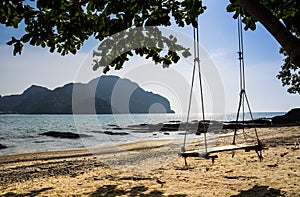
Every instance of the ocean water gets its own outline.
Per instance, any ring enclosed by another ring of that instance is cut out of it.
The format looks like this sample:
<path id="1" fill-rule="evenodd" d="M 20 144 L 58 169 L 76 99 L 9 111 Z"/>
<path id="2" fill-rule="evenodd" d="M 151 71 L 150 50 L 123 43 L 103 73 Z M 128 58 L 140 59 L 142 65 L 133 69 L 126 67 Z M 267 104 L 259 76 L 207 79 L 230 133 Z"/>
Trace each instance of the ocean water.
<path id="1" fill-rule="evenodd" d="M 0 117 L 0 144 L 7 146 L 8 148 L 0 150 L 0 155 L 15 153 L 30 152 L 52 150 L 61 150 L 81 148 L 100 147 L 110 146 L 114 145 L 142 140 L 161 139 L 178 139 L 183 138 L 182 133 L 183 127 L 179 127 L 181 131 L 175 132 L 170 132 L 168 136 L 158 130 L 142 130 L 142 125 L 152 125 L 174 121 L 186 122 L 186 115 L 182 114 L 124 114 L 118 115 L 114 114 L 104 115 L 16 115 L 18 114 L 6 115 L 2 114 Z M 66 139 L 44 136 L 39 134 L 50 131 L 71 132 L 81 134 L 86 134 L 92 137 L 76 139 Z M 208 114 L 206 115 L 207 119 L 220 120 L 235 120 L 236 114 L 232 113 L 224 116 Z M 285 112 L 260 112 L 258 113 L 253 113 L 254 118 L 269 118 L 278 115 L 283 115 Z M 108 135 L 104 133 L 105 131 L 120 132 L 125 132 L 129 135 Z M 189 121 L 201 119 L 199 114 L 191 114 Z"/>

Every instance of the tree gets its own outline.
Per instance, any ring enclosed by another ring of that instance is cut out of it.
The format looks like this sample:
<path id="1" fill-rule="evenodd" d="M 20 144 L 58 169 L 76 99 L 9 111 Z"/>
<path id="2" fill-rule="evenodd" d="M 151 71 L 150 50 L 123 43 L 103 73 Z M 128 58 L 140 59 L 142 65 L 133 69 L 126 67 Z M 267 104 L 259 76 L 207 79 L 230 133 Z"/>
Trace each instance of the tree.
<path id="1" fill-rule="evenodd" d="M 3 0 L 0 4 L 0 23 L 10 27 L 18 28 L 19 24 L 24 24 L 25 28 L 24 34 L 19 38 L 13 37 L 7 44 L 14 46 L 13 55 L 20 54 L 25 43 L 36 46 L 47 47 L 53 52 L 56 51 L 62 55 L 69 53 L 75 54 L 89 37 L 94 37 L 101 41 L 119 32 L 126 30 L 129 36 L 130 27 L 163 26 L 170 26 L 173 19 L 180 28 L 191 24 L 195 27 L 197 24 L 195 18 L 204 12 L 206 7 L 202 5 L 202 0 L 184 0 L 180 1 L 170 0 L 147 0 L 143 1 L 129 0 L 64 0 L 48 1 L 38 0 L 34 1 L 14 0 Z M 281 51 L 286 57 L 282 69 L 277 77 L 282 80 L 283 85 L 289 87 L 288 91 L 291 93 L 300 93 L 300 48 L 299 29 L 300 5 L 299 1 L 293 0 L 231 0 L 226 10 L 229 12 L 235 12 L 233 17 L 236 18 L 240 14 L 243 18 L 243 23 L 246 23 L 245 29 L 255 30 L 256 22 L 260 22 L 274 37 L 283 46 Z M 128 60 L 128 56 L 132 56 L 134 51 L 137 55 L 152 59 L 155 63 L 162 63 L 167 66 L 180 60 L 179 53 L 186 57 L 191 55 L 188 49 L 178 45 L 175 37 L 165 37 L 159 33 L 158 29 L 154 28 L 150 32 L 160 36 L 156 43 L 151 47 L 136 48 L 131 51 L 123 51 L 123 53 L 105 66 L 104 72 L 108 71 L 110 67 L 115 67 L 115 69 L 121 69 L 124 62 Z M 95 51 L 94 55 L 102 55 L 110 50 Z M 100 67 L 103 61 L 95 61 L 94 70 Z M 141 35 L 145 41 L 149 41 L 149 34 Z M 167 49 L 166 53 L 161 52 L 163 48 Z"/>
<path id="2" fill-rule="evenodd" d="M 227 11 L 231 12 L 235 12 L 234 17 L 236 19 L 240 13 L 243 17 L 243 21 L 246 25 L 246 30 L 249 28 L 254 31 L 256 27 L 255 23 L 258 21 L 269 31 L 282 47 L 280 51 L 285 57 L 281 70 L 277 76 L 282 82 L 284 86 L 288 86 L 288 93 L 296 93 L 300 94 L 300 24 L 300 1 L 292 0 L 254 0 L 250 1 L 246 0 L 230 0 L 231 4 L 227 6 Z"/>

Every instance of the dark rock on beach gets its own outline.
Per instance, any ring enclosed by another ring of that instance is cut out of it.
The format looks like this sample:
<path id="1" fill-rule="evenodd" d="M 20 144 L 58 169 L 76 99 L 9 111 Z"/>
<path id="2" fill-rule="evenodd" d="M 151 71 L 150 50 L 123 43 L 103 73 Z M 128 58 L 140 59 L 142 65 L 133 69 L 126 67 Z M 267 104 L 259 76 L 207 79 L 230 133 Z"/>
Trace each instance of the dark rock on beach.
<path id="1" fill-rule="evenodd" d="M 120 127 L 115 127 L 111 129 L 115 130 L 122 130 L 122 128 Z"/>
<path id="2" fill-rule="evenodd" d="M 284 115 L 280 116 L 276 116 L 272 118 L 272 124 L 285 124 L 296 125 L 300 125 L 300 108 L 296 108 L 289 111 L 289 112 Z"/>
<path id="3" fill-rule="evenodd" d="M 7 146 L 0 144 L 0 149 L 6 149 L 7 147 Z"/>
<path id="4" fill-rule="evenodd" d="M 260 127 L 266 127 L 271 126 L 271 120 L 267 118 L 260 118 L 252 120 L 238 121 L 232 121 L 224 122 L 223 127 L 223 129 L 241 129 L 245 128 Z"/>
<path id="5" fill-rule="evenodd" d="M 122 132 L 115 132 L 109 131 L 105 131 L 104 134 L 111 135 L 127 135 L 130 133 Z"/>
<path id="6" fill-rule="evenodd" d="M 108 126 L 113 127 L 118 127 L 118 125 L 114 124 L 108 124 Z"/>
<path id="7" fill-rule="evenodd" d="M 172 122 L 168 123 L 163 124 L 163 125 L 160 130 L 161 131 L 178 131 L 180 124 L 181 123 L 170 123 Z"/>
<path id="8" fill-rule="evenodd" d="M 49 132 L 45 132 L 38 135 L 41 135 L 55 137 L 59 138 L 63 138 L 76 139 L 86 137 L 92 137 L 92 136 L 84 134 L 78 134 L 70 132 L 61 132 L 51 131 Z"/>

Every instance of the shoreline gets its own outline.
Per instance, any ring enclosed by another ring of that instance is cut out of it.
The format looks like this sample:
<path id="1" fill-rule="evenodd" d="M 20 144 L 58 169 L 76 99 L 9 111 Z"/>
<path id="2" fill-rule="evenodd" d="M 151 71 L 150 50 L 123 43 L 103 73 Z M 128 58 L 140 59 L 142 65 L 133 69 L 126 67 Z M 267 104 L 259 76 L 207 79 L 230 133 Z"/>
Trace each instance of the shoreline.
<path id="1" fill-rule="evenodd" d="M 0 155 L 0 165 L 10 163 L 19 162 L 23 162 L 41 160 L 45 160 L 64 159 L 80 157 L 87 157 L 94 156 L 98 154 L 109 154 L 116 153 L 124 151 L 130 151 L 143 150 L 159 148 L 167 144 L 171 144 L 171 140 L 163 139 L 156 139 L 152 140 L 143 140 L 121 144 L 113 146 L 97 148 L 87 148 L 69 149 L 59 150 L 39 151 L 15 153 Z"/>
<path id="2" fill-rule="evenodd" d="M 218 153 L 218 158 L 212 166 L 211 160 L 188 158 L 188 166 L 184 166 L 184 160 L 178 156 L 178 144 L 164 140 L 151 140 L 116 146 L 104 154 L 95 155 L 83 150 L 47 151 L 36 153 L 15 154 L 8 156 L 0 156 L 1 188 L 0 195 L 23 195 L 52 196 L 103 196 L 107 195 L 116 196 L 134 196 L 138 195 L 151 196 L 233 196 L 237 195 L 252 196 L 275 195 L 294 196 L 300 195 L 300 153 L 300 126 L 280 127 L 260 128 L 259 133 L 261 140 L 265 145 L 267 149 L 263 151 L 264 160 L 260 163 L 255 152 L 237 151 L 233 159 L 230 152 Z M 218 138 L 216 145 L 222 145 L 231 143 L 232 135 L 227 134 Z"/>
<path id="3" fill-rule="evenodd" d="M 74 127 L 73 118 L 69 116 L 59 121 L 52 117 L 49 121 L 53 124 L 48 125 L 61 125 L 62 121 L 64 122 L 63 127 L 51 127 L 43 125 L 40 119 L 33 119 L 36 121 L 33 127 L 23 129 L 22 119 L 15 122 L 20 122 L 20 125 L 16 124 L 16 127 L 19 132 L 11 135 L 11 131 L 15 128 L 5 127 L 1 136 L 0 149 L 0 155 L 17 154 L 23 152 L 27 152 L 46 151 L 51 150 L 55 151 L 59 150 L 89 148 L 99 144 L 105 147 L 117 144 L 123 144 L 132 141 L 137 141 L 149 139 L 157 139 L 155 138 L 165 139 L 180 138 L 187 128 L 188 134 L 193 134 L 195 130 L 201 129 L 199 121 L 192 120 L 186 125 L 185 121 L 180 121 L 180 114 L 175 116 L 166 116 L 164 121 L 155 116 L 149 115 L 149 122 L 139 119 L 133 124 L 124 125 L 120 124 L 123 120 L 117 123 L 113 123 L 115 119 L 105 122 L 97 123 L 100 127 L 94 128 L 93 126 L 84 130 Z M 260 116 L 254 119 L 255 128 L 270 127 L 295 126 L 300 124 L 300 122 L 294 120 L 300 110 L 295 109 L 281 116 L 271 116 L 273 117 L 277 117 L 277 122 L 274 126 L 270 118 L 259 118 Z M 242 126 L 248 128 L 253 127 L 252 122 L 246 121 L 242 124 L 239 121 L 237 125 L 235 121 L 225 121 L 209 120 L 209 133 L 219 134 L 227 130 L 231 130 L 235 127 L 242 128 Z M 289 124 L 284 121 L 290 120 Z"/>
<path id="4" fill-rule="evenodd" d="M 102 145 L 98 148 L 105 149 L 115 146 L 126 144 L 136 143 L 140 141 L 155 140 L 173 140 L 175 139 L 180 141 L 181 138 L 185 133 L 187 131 L 181 130 L 186 128 L 184 122 L 176 121 L 170 121 L 166 123 L 151 124 L 135 125 L 130 125 L 126 127 L 120 127 L 116 125 L 113 125 L 114 127 L 109 130 L 107 135 L 107 131 L 99 132 L 95 132 L 98 134 L 100 133 L 107 136 L 107 138 L 114 137 L 123 137 L 124 133 L 126 133 L 125 137 L 130 134 L 132 135 L 141 134 L 145 135 L 143 139 L 138 139 L 126 141 L 119 141 L 113 142 L 117 145 L 110 144 Z M 81 147 L 67 148 L 44 150 L 34 150 L 34 149 L 25 151 L 15 150 L 11 152 L 5 152 L 11 148 L 14 148 L 14 146 L 7 146 L 7 144 L 2 144 L 4 152 L 0 153 L 0 157 L 8 155 L 33 153 L 42 152 L 49 152 L 71 151 L 75 150 L 80 151 L 91 149 L 94 147 L 85 147 L 85 145 L 82 141 L 86 138 L 92 138 L 96 136 L 91 136 L 85 137 L 86 134 L 82 134 L 74 132 L 53 132 L 54 134 L 58 133 L 61 135 L 70 135 L 71 137 L 63 137 L 52 135 L 47 136 L 53 140 L 57 139 L 60 140 L 64 139 L 72 141 L 73 140 L 81 140 L 82 146 Z M 233 127 L 231 126 L 237 124 L 233 121 L 228 122 L 222 121 L 211 121 L 208 133 L 214 135 L 220 136 L 225 135 L 232 132 Z M 300 123 L 280 124 L 270 124 L 272 125 L 258 123 L 251 126 L 245 125 L 243 128 L 247 129 L 254 128 L 260 129 L 265 128 L 272 128 L 291 127 L 300 126 Z M 187 135 L 193 135 L 198 126 L 198 122 L 190 122 L 188 126 Z M 73 135 L 78 135 L 78 138 L 73 138 Z M 39 133 L 38 136 L 40 136 L 44 133 Z M 172 128 L 174 124 L 177 128 Z M 114 130 L 115 126 L 119 128 Z M 242 129 L 242 127 L 238 127 L 238 129 Z M 221 126 L 223 122 L 222 128 Z M 90 132 L 93 133 L 94 131 Z"/>

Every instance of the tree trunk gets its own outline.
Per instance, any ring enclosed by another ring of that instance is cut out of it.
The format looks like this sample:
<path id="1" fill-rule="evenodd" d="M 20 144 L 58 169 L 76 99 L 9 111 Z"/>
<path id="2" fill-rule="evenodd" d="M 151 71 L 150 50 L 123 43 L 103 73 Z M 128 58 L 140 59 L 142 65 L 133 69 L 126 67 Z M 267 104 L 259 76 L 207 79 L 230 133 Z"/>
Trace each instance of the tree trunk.
<path id="1" fill-rule="evenodd" d="M 286 51 L 290 57 L 293 63 L 299 67 L 300 67 L 300 40 L 291 33 L 285 27 L 268 9 L 262 5 L 256 0 L 230 0 L 233 1 L 237 1 L 240 5 L 242 7 L 268 30 L 278 42 Z"/>

